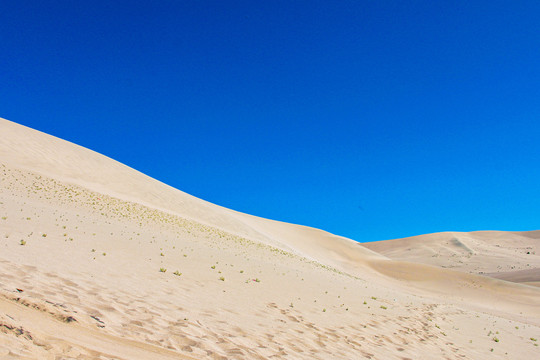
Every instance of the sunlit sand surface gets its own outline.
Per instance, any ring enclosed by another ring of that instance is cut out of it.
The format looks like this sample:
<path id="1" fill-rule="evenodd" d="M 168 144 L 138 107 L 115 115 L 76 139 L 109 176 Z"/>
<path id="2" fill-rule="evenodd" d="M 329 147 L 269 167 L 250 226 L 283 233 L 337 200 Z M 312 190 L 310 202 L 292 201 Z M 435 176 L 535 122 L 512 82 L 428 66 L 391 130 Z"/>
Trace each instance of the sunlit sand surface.
<path id="1" fill-rule="evenodd" d="M 540 321 L 540 247 L 540 232 L 517 233 L 501 232 L 445 233 L 367 244 L 363 244 L 316 229 L 268 220 L 236 212 L 190 196 L 100 154 L 0 118 L 0 358 L 11 359 L 463 359 L 534 359 L 539 357 Z"/>

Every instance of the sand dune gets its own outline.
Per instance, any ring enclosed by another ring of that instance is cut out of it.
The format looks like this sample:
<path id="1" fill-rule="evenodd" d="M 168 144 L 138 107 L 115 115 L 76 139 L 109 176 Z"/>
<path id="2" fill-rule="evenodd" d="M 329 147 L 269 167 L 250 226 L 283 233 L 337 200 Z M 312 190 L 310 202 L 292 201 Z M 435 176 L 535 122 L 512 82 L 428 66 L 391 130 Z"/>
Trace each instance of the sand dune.
<path id="1" fill-rule="evenodd" d="M 537 255 L 519 253 L 511 263 L 512 250 L 536 252 L 538 233 L 507 233 L 515 244 L 504 244 L 504 239 L 477 233 L 444 235 L 443 243 L 426 234 L 424 241 L 399 246 L 399 241 L 363 244 L 316 229 L 259 218 L 220 207 L 175 189 L 93 151 L 2 119 L 0 125 L 0 358 L 152 359 L 182 358 L 237 359 L 289 358 L 300 359 L 534 358 L 539 352 L 537 344 L 540 336 L 540 288 L 463 272 L 504 272 L 518 270 Z M 428 258 L 444 259 L 443 263 L 418 260 Z M 504 265 L 491 271 L 498 260 L 504 259 Z"/>
<path id="2" fill-rule="evenodd" d="M 504 272 L 490 273 L 484 274 L 487 276 L 508 281 L 520 283 L 540 283 L 540 268 L 531 269 L 514 271 Z"/>
<path id="3" fill-rule="evenodd" d="M 449 268 L 465 272 L 481 274 L 529 270 L 540 268 L 540 231 L 518 232 L 492 231 L 479 231 L 470 233 L 448 232 L 423 235 L 400 239 L 365 243 L 363 246 L 390 258 L 395 260 L 415 262 Z"/>

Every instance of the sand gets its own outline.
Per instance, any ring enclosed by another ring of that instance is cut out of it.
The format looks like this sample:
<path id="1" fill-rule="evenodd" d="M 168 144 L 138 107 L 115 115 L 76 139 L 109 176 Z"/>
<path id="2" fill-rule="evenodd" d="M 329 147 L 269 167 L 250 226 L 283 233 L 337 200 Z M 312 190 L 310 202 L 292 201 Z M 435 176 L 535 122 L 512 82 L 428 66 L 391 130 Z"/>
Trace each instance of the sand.
<path id="1" fill-rule="evenodd" d="M 479 274 L 517 282 L 540 281 L 540 231 L 516 232 L 494 231 L 478 231 L 469 233 L 457 232 L 447 232 L 423 235 L 401 239 L 374 242 L 362 244 L 368 248 L 392 259 L 433 265 L 474 274 Z"/>
<path id="2" fill-rule="evenodd" d="M 537 358 L 540 354 L 540 288 L 535 286 L 539 234 L 518 232 L 510 243 L 497 233 L 452 235 L 451 244 L 418 241 L 402 247 L 398 239 L 384 249 L 374 244 L 363 244 L 316 229 L 259 218 L 211 204 L 175 189 L 100 154 L 0 118 L 0 358 L 13 359 L 357 359 L 428 359 Z M 503 272 L 526 271 L 519 276 L 503 277 Z"/>

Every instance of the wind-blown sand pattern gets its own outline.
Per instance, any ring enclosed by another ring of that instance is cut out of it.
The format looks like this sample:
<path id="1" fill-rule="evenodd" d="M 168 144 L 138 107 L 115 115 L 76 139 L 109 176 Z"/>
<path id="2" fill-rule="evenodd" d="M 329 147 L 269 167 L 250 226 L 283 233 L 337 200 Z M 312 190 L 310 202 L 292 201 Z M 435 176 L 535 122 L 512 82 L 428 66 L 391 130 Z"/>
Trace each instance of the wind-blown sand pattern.
<path id="1" fill-rule="evenodd" d="M 100 154 L 0 118 L 0 358 L 11 359 L 393 359 L 534 359 L 540 355 L 540 289 L 534 285 L 539 265 L 539 233 L 454 233 L 425 241 L 402 241 L 363 244 L 316 229 L 259 218 L 213 205 L 168 186 Z"/>

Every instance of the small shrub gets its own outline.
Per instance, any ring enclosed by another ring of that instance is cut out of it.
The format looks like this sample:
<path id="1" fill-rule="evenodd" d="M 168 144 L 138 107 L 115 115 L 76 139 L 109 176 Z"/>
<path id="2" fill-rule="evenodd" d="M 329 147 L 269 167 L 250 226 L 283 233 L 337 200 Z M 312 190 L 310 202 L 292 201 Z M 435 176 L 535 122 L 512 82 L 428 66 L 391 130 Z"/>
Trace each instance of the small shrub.
<path id="1" fill-rule="evenodd" d="M 181 276 L 183 274 L 181 273 L 180 273 L 177 269 L 173 274 L 177 276 Z"/>
<path id="2" fill-rule="evenodd" d="M 385 310 L 388 308 L 386 306 L 382 305 L 381 304 L 380 308 Z"/>
<path id="3" fill-rule="evenodd" d="M 499 339 L 497 337 L 493 337 L 493 341 L 495 342 L 499 342 Z"/>
<path id="4" fill-rule="evenodd" d="M 43 236 L 41 237 L 47 237 L 47 234 L 45 233 L 41 235 Z"/>
<path id="5" fill-rule="evenodd" d="M 161 267 L 159 271 L 164 273 L 168 270 L 166 268 Z"/>
<path id="6" fill-rule="evenodd" d="M 219 279 L 221 281 L 225 281 L 225 279 L 222 275 Z"/>
<path id="7" fill-rule="evenodd" d="M 26 241 L 24 240 L 20 240 L 20 245 L 24 246 L 25 244 L 26 246 Z"/>

